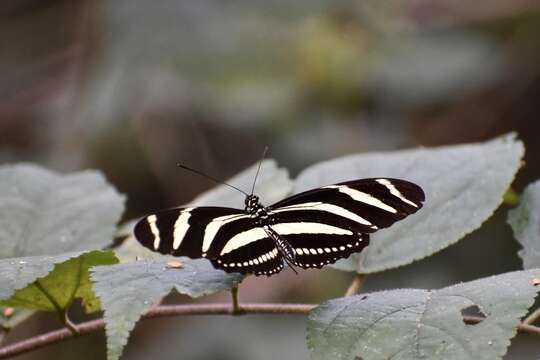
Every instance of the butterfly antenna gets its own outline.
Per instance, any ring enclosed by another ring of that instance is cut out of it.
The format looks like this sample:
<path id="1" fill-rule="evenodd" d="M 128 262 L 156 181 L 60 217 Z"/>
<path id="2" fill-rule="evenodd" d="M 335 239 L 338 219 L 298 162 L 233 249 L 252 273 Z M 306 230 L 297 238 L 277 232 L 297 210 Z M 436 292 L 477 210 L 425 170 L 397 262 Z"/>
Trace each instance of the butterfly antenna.
<path id="1" fill-rule="evenodd" d="M 251 191 L 251 194 L 253 194 L 255 189 L 256 181 L 260 171 L 262 163 L 265 157 L 268 150 L 268 146 L 265 146 L 261 159 L 259 163 L 258 167 L 253 183 Z"/>
<path id="2" fill-rule="evenodd" d="M 230 187 L 240 192 L 246 196 L 248 196 L 248 194 L 242 190 L 234 186 L 223 181 L 221 181 L 211 176 L 194 169 L 182 164 L 178 163 L 177 162 L 177 167 L 193 172 L 206 178 L 211 180 L 216 183 L 225 185 Z"/>

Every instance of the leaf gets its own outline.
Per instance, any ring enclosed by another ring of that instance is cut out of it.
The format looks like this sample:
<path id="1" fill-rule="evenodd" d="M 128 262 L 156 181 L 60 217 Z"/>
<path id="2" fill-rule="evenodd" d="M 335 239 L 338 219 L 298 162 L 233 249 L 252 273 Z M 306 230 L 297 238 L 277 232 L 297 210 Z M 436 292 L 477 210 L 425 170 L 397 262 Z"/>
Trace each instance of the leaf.
<path id="1" fill-rule="evenodd" d="M 425 207 L 417 213 L 373 235 L 369 246 L 360 254 L 356 254 L 335 264 L 338 269 L 363 273 L 372 273 L 401 266 L 426 257 L 447 247 L 481 226 L 484 221 L 489 218 L 500 204 L 504 195 L 520 166 L 520 161 L 524 152 L 523 144 L 512 134 L 485 143 L 451 146 L 429 149 L 422 149 L 394 152 L 353 155 L 317 164 L 303 171 L 295 182 L 295 192 L 352 179 L 375 177 L 395 177 L 410 180 L 422 186 L 426 193 Z"/>
<path id="2" fill-rule="evenodd" d="M 6 299 L 12 296 L 17 289 L 22 289 L 28 284 L 33 282 L 38 278 L 44 277 L 53 270 L 55 264 L 63 262 L 80 255 L 80 251 L 75 253 L 66 253 L 53 256 L 39 256 L 4 259 L 0 259 L 0 299 Z"/>
<path id="3" fill-rule="evenodd" d="M 0 167 L 0 258 L 54 254 L 100 248 L 110 243 L 115 230 L 115 226 L 123 210 L 124 197 L 108 184 L 99 172 L 87 171 L 65 175 L 61 175 L 34 165 L 8 165 Z"/>
<path id="4" fill-rule="evenodd" d="M 130 332 L 142 315 L 173 289 L 180 293 L 195 297 L 206 295 L 223 290 L 229 289 L 243 278 L 240 274 L 228 274 L 223 271 L 214 269 L 210 262 L 204 259 L 195 260 L 168 256 L 163 256 L 158 259 L 152 259 L 110 266 L 99 266 L 92 269 L 92 278 L 94 282 L 94 288 L 102 303 L 105 313 L 108 354 L 110 360 L 119 358 L 126 343 Z M 180 261 L 183 266 L 179 268 L 167 265 L 171 261 Z"/>
<path id="5" fill-rule="evenodd" d="M 373 360 L 386 359 L 403 360 L 407 359 L 482 360 L 500 359 L 505 353 L 520 321 L 532 304 L 540 287 L 532 284 L 540 275 L 540 269 L 508 273 L 432 291 L 409 289 L 386 291 L 331 300 L 315 308 L 309 316 L 307 341 L 315 359 L 354 359 Z M 477 308 L 485 317 L 479 324 L 464 324 L 462 311 Z"/>
<path id="6" fill-rule="evenodd" d="M 26 280 L 22 280 L 19 284 L 15 284 L 9 290 L 12 294 L 2 288 L 0 298 L 5 299 L 0 301 L 2 306 L 48 311 L 64 312 L 76 298 L 81 298 L 88 312 L 96 311 L 100 309 L 99 299 L 95 296 L 89 276 L 89 268 L 98 265 L 105 265 L 116 264 L 118 260 L 111 251 L 91 251 L 71 258 L 67 254 L 68 260 L 55 264 L 53 270 L 49 272 L 52 265 L 50 258 L 38 257 L 30 257 L 13 264 L 9 261 L 4 260 L 0 261 L 0 273 L 7 278 L 18 279 L 21 274 L 27 271 L 31 274 L 43 273 L 48 275 L 41 277 L 25 287 L 20 287 L 26 284 Z M 59 257 L 53 257 L 55 262 Z M 41 264 L 42 268 L 38 269 Z"/>
<path id="7" fill-rule="evenodd" d="M 509 212 L 508 221 L 512 228 L 516 239 L 522 245 L 523 249 L 518 252 L 519 256 L 523 259 L 523 265 L 525 269 L 540 267 L 540 180 L 527 186 L 521 198 L 521 202 L 519 206 Z"/>
<path id="8" fill-rule="evenodd" d="M 76 258 L 89 249 L 99 248 L 110 243 L 115 231 L 115 225 L 119 219 L 124 207 L 124 197 L 108 184 L 100 173 L 90 171 L 61 175 L 34 165 L 0 165 L 0 299 L 9 299 L 17 289 L 22 289 L 39 278 L 43 278 L 53 269 L 55 264 L 65 262 L 72 258 Z M 51 307 L 35 298 L 35 290 L 21 290 L 17 302 L 13 302 L 14 306 L 21 306 L 40 309 Z M 22 296 L 33 295 L 28 300 Z M 90 295 L 83 295 L 88 301 Z M 51 256 L 47 254 L 60 254 Z"/>

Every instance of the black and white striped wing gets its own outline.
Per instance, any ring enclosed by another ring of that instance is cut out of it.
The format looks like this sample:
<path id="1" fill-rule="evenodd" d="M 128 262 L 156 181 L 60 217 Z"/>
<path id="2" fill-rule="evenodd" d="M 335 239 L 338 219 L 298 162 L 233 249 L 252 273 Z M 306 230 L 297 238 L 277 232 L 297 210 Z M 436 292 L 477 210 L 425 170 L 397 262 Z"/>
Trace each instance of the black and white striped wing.
<path id="1" fill-rule="evenodd" d="M 295 250 L 295 265 L 305 268 L 320 267 L 346 257 L 352 253 L 360 251 L 369 244 L 369 234 L 387 227 L 420 209 L 425 198 L 423 190 L 417 185 L 404 180 L 385 178 L 364 179 L 336 184 L 304 192 L 285 199 L 269 207 L 273 220 L 284 229 L 298 227 L 298 232 L 277 231 Z"/>
<path id="2" fill-rule="evenodd" d="M 214 266 L 228 272 L 253 273 L 257 275 L 278 273 L 283 267 L 283 259 L 273 242 L 262 228 L 257 226 L 254 219 L 241 210 L 231 208 L 215 207 L 196 207 L 192 208 L 181 208 L 161 211 L 143 218 L 136 224 L 134 232 L 137 239 L 141 244 L 153 251 L 176 256 L 186 256 L 192 258 L 205 258 L 210 259 Z"/>

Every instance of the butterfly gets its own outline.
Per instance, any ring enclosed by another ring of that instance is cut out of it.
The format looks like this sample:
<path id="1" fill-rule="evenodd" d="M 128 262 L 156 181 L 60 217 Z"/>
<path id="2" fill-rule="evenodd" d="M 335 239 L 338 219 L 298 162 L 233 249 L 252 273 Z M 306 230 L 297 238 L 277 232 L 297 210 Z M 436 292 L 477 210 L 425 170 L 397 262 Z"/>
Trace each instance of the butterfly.
<path id="1" fill-rule="evenodd" d="M 426 197 L 421 187 L 409 181 L 390 178 L 370 178 L 339 183 L 314 189 L 291 196 L 269 206 L 262 205 L 257 195 L 247 193 L 231 185 L 223 183 L 245 193 L 245 209 L 221 207 L 185 207 L 160 211 L 142 218 L 136 225 L 134 231 L 135 237 L 144 246 L 159 253 L 194 258 L 205 258 L 211 261 L 214 267 L 228 272 L 269 276 L 279 273 L 284 267 L 285 263 L 305 269 L 322 267 L 360 251 L 368 245 L 370 234 L 387 227 L 421 209 Z M 181 166 L 186 169 L 200 173 L 193 169 Z"/>

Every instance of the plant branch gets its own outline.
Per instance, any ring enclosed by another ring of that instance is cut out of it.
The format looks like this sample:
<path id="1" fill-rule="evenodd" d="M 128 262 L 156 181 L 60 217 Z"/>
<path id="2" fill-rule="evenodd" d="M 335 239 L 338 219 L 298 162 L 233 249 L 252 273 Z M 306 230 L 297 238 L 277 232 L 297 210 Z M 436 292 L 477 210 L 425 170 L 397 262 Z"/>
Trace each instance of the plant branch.
<path id="1" fill-rule="evenodd" d="M 366 276 L 362 274 L 355 274 L 355 275 L 350 285 L 345 294 L 345 297 L 351 296 L 357 294 L 360 290 L 365 282 L 366 278 Z"/>
<path id="2" fill-rule="evenodd" d="M 525 319 L 523 322 L 524 324 L 531 325 L 537 321 L 540 317 L 540 308 L 537 309 L 527 317 Z"/>
<path id="3" fill-rule="evenodd" d="M 215 304 L 197 304 L 163 305 L 157 306 L 149 310 L 142 318 L 143 319 L 189 315 L 236 315 L 232 306 L 228 303 L 217 303 Z M 59 342 L 66 340 L 75 336 L 68 328 L 63 328 L 29 338 L 15 343 L 0 347 L 0 359 L 2 359 L 22 354 Z M 244 314 L 295 314 L 306 315 L 317 305 L 307 304 L 240 304 L 239 306 Z M 76 326 L 79 335 L 84 335 L 99 331 L 105 328 L 105 324 L 103 319 L 97 319 L 82 323 Z M 540 336 L 540 327 L 522 323 L 518 327 L 518 332 L 532 334 Z M 465 316 L 464 321 L 468 324 L 477 324 L 485 319 L 481 317 L 469 316 Z"/>
<path id="4" fill-rule="evenodd" d="M 232 313 L 235 315 L 239 315 L 243 313 L 243 311 L 239 304 L 238 295 L 238 285 L 236 285 L 231 288 L 232 302 Z"/>
<path id="5" fill-rule="evenodd" d="M 162 305 L 152 308 L 142 317 L 144 319 L 188 315 L 235 315 L 235 311 L 230 303 L 217 303 L 215 304 L 192 304 L 170 305 Z M 76 335 L 67 328 L 63 328 L 29 338 L 15 343 L 0 347 L 0 359 L 2 359 L 36 350 L 51 344 L 63 341 L 73 337 Z M 248 314 L 299 314 L 306 315 L 316 305 L 306 304 L 242 304 L 240 307 L 243 313 Z M 103 329 L 105 325 L 103 318 L 90 321 L 75 325 L 78 335 L 86 335 Z"/>

